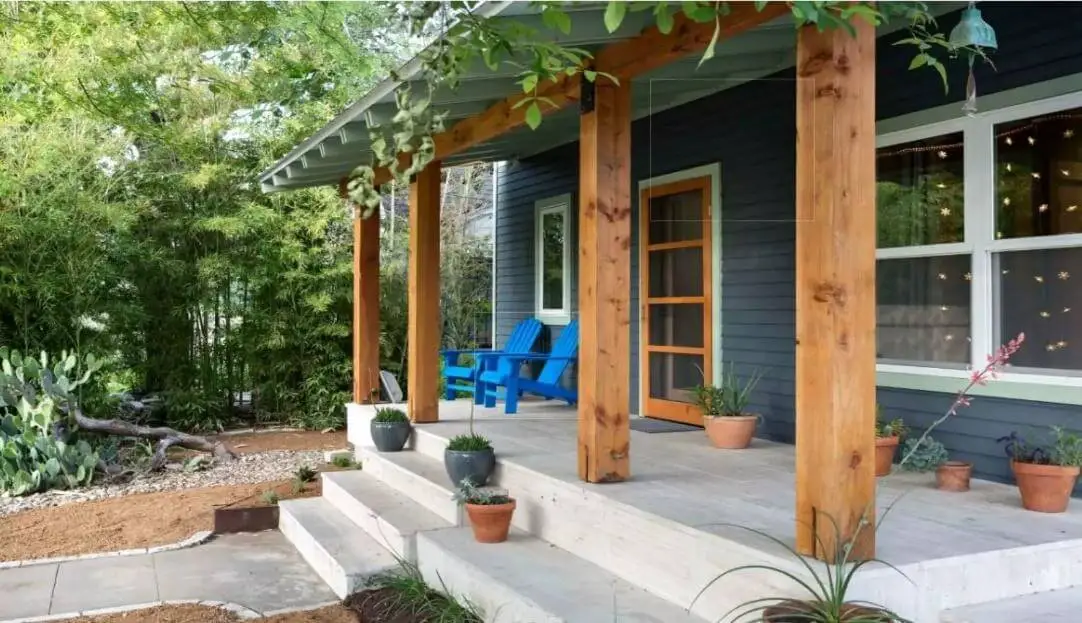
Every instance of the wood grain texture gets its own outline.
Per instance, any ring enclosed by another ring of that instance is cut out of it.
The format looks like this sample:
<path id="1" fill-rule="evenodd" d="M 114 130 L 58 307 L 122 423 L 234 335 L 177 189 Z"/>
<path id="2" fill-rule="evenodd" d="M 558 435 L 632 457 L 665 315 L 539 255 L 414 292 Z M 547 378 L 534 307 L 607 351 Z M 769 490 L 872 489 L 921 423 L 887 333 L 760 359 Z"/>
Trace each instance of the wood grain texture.
<path id="1" fill-rule="evenodd" d="M 617 78 L 623 84 L 638 76 L 695 53 L 705 51 L 715 31 L 715 22 L 695 23 L 680 13 L 674 17 L 673 31 L 666 35 L 653 26 L 644 29 L 639 35 L 610 44 L 597 52 L 592 62 L 594 66 Z M 526 106 L 514 107 L 527 96 L 523 94 L 515 94 L 473 117 L 460 121 L 446 131 L 434 137 L 436 158 L 445 159 L 525 124 Z M 751 2 L 731 3 L 731 13 L 722 19 L 718 36 L 720 42 L 790 12 L 785 2 L 770 2 L 759 12 Z M 551 101 L 541 104 L 543 114 L 552 113 L 578 101 L 581 87 L 581 75 L 561 76 L 558 80 L 545 82 L 538 87 L 537 96 Z M 376 186 L 390 181 L 390 173 L 385 169 L 377 169 Z M 609 82 L 603 78 L 598 78 L 599 83 Z"/>
<path id="2" fill-rule="evenodd" d="M 630 249 L 631 245 L 630 160 L 631 105 L 630 83 L 596 85 L 595 110 L 581 115 L 580 130 L 579 265 L 579 313 L 580 331 L 578 429 L 578 469 L 580 478 L 588 482 L 610 482 L 626 480 L 630 475 L 629 383 L 630 379 Z"/>
<path id="3" fill-rule="evenodd" d="M 360 210 L 355 210 L 353 221 L 353 314 L 352 318 L 353 340 L 353 398 L 356 403 L 373 403 L 379 401 L 379 344 L 380 328 L 379 305 L 380 300 L 379 279 L 379 247 L 380 215 L 378 209 L 366 219 L 360 218 Z M 340 196 L 348 201 L 347 178 L 342 178 L 339 185 Z"/>
<path id="4" fill-rule="evenodd" d="M 797 31 L 797 107 L 796 406 L 797 550 L 829 561 L 834 555 L 838 534 L 844 542 L 855 538 L 855 556 L 874 556 L 875 482 L 874 472 L 875 376 L 875 31 L 861 20 L 855 20 L 856 37 L 838 29 L 821 33 L 810 27 Z"/>
<path id="5" fill-rule="evenodd" d="M 408 362 L 407 405 L 410 418 L 415 422 L 421 423 L 438 421 L 439 349 L 440 343 L 440 202 L 441 168 L 439 162 L 432 162 L 411 181 L 409 189 L 408 332 L 407 356 Z"/>

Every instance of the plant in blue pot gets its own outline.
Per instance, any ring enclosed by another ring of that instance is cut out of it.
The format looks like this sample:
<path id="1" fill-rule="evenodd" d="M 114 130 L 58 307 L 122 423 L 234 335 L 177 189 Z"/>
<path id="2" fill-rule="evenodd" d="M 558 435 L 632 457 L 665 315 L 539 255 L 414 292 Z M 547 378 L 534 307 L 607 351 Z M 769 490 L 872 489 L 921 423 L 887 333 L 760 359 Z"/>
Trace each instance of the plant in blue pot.
<path id="1" fill-rule="evenodd" d="M 395 408 L 379 408 L 371 421 L 370 428 L 371 436 L 376 447 L 381 452 L 397 452 L 402 450 L 408 440 L 412 430 L 410 421 L 407 416 L 402 410 Z"/>

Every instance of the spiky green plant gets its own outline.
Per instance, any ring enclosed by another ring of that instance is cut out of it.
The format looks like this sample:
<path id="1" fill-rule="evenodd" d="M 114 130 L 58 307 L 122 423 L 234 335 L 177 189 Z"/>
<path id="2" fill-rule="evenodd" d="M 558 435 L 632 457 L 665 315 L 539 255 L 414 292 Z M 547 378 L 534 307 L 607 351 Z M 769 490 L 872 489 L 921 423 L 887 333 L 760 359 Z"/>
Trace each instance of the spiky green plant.
<path id="1" fill-rule="evenodd" d="M 795 609 L 784 614 L 782 619 L 772 619 L 777 623 L 913 623 L 881 605 L 851 599 L 848 594 L 855 575 L 870 564 L 879 564 L 889 567 L 908 579 L 902 571 L 884 560 L 876 558 L 858 558 L 853 551 L 861 531 L 868 528 L 868 521 L 862 518 L 851 539 L 843 539 L 836 521 L 823 512 L 818 517 L 828 519 L 834 531 L 835 550 L 831 562 L 825 562 L 820 569 L 785 542 L 760 530 L 733 524 L 722 524 L 750 532 L 763 537 L 784 548 L 807 572 L 807 576 L 780 566 L 765 564 L 743 565 L 727 570 L 710 581 L 697 595 L 692 603 L 691 608 L 707 590 L 727 576 L 744 571 L 765 571 L 783 576 L 798 585 L 808 595 L 802 600 L 794 600 L 789 597 L 766 597 L 749 600 L 736 606 L 722 616 L 719 620 L 735 623 L 758 623 L 764 620 L 764 613 L 772 607 L 799 604 L 800 611 Z M 817 533 L 816 541 L 822 552 L 828 549 Z"/>
<path id="2" fill-rule="evenodd" d="M 492 448 L 491 442 L 486 437 L 476 434 L 466 434 L 453 437 L 448 443 L 447 450 L 454 451 L 467 452 L 472 451 L 474 452 L 487 450 Z"/>

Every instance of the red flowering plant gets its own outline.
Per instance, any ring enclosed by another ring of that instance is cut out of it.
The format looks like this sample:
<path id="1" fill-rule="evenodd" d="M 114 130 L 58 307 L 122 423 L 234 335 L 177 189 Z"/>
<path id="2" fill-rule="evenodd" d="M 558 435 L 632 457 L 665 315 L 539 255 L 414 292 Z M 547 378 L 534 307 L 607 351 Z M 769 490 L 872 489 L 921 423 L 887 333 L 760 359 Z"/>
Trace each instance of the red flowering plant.
<path id="1" fill-rule="evenodd" d="M 899 467 L 905 464 L 910 457 L 917 451 L 928 437 L 930 432 L 952 416 L 957 414 L 959 409 L 970 406 L 972 400 L 968 393 L 976 386 L 986 386 L 989 380 L 995 380 L 1003 368 L 1007 366 L 1010 358 L 1021 348 L 1025 338 L 1025 333 L 1020 333 L 1017 337 L 1000 346 L 995 353 L 987 356 L 987 362 L 982 368 L 971 370 L 968 383 L 958 392 L 954 400 L 945 413 L 928 427 L 899 462 Z"/>

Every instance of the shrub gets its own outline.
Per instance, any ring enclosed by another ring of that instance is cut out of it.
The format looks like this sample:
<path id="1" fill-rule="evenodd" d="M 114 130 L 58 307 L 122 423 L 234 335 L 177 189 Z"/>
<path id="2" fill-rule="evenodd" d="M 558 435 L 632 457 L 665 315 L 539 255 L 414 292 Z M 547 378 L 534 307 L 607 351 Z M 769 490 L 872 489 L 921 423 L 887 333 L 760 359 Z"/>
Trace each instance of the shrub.
<path id="1" fill-rule="evenodd" d="M 276 505 L 279 501 L 280 497 L 275 491 L 271 490 L 266 490 L 261 494 L 261 498 L 264 503 L 270 505 Z"/>
<path id="2" fill-rule="evenodd" d="M 881 419 L 877 419 L 876 424 L 876 438 L 899 437 L 904 437 L 908 431 L 908 429 L 901 418 L 895 418 L 886 422 Z"/>
<path id="3" fill-rule="evenodd" d="M 405 413 L 405 412 L 397 408 L 378 408 L 373 419 L 374 422 L 385 423 L 394 423 L 409 422 L 409 419 Z"/>
<path id="4" fill-rule="evenodd" d="M 356 468 L 358 466 L 350 456 L 339 454 L 341 455 L 335 455 L 332 460 L 332 464 L 337 467 L 345 469 Z"/>
<path id="5" fill-rule="evenodd" d="M 1053 429 L 1054 440 L 1049 452 L 1051 462 L 1056 465 L 1071 467 L 1077 467 L 1082 466 L 1082 437 L 1074 433 L 1066 431 L 1056 425 Z"/>
<path id="6" fill-rule="evenodd" d="M 302 483 L 306 483 L 314 481 L 319 473 L 316 470 L 308 466 L 301 466 L 294 472 L 294 479 Z"/>
<path id="7" fill-rule="evenodd" d="M 486 438 L 480 435 L 474 434 L 469 434 L 465 435 L 458 435 L 452 438 L 448 444 L 447 449 L 451 451 L 466 452 L 474 452 L 487 450 L 492 448 L 490 441 Z"/>

